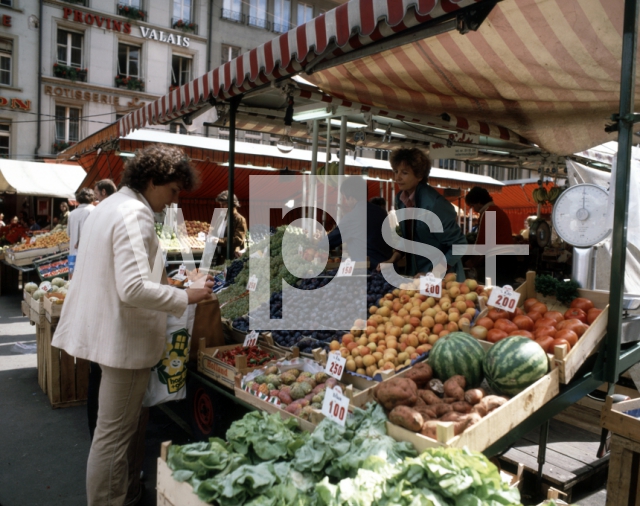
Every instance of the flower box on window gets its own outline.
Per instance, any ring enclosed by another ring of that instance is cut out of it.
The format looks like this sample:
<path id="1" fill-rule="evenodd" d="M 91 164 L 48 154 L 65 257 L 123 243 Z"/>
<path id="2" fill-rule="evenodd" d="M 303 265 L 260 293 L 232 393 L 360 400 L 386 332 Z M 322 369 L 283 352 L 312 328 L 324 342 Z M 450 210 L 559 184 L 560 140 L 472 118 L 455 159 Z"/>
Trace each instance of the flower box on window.
<path id="1" fill-rule="evenodd" d="M 140 79 L 135 77 L 122 75 L 116 75 L 115 79 L 115 83 L 117 87 L 126 88 L 130 90 L 144 91 L 144 82 Z"/>
<path id="2" fill-rule="evenodd" d="M 120 4 L 118 4 L 117 9 L 118 14 L 129 18 L 135 20 L 146 20 L 147 18 L 146 12 L 141 9 L 131 6 Z"/>
<path id="3" fill-rule="evenodd" d="M 55 153 L 61 152 L 73 145 L 76 142 L 70 142 L 58 140 L 54 142 L 52 146 Z"/>
<path id="4" fill-rule="evenodd" d="M 80 5 L 86 5 L 86 0 L 64 0 L 65 2 Z"/>
<path id="5" fill-rule="evenodd" d="M 174 19 L 172 25 L 174 29 L 178 29 L 184 32 L 196 33 L 198 28 L 197 24 L 181 19 Z"/>
<path id="6" fill-rule="evenodd" d="M 87 78 L 87 69 L 80 68 L 66 65 L 58 63 L 54 63 L 53 68 L 54 75 L 57 77 L 74 81 L 86 82 Z"/>

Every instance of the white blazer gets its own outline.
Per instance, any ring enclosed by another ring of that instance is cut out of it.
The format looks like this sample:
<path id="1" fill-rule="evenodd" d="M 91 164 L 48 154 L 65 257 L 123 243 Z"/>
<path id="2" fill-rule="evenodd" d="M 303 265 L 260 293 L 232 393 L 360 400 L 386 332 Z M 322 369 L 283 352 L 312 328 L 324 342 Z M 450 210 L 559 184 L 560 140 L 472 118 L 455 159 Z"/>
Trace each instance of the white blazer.
<path id="1" fill-rule="evenodd" d="M 122 189 L 100 203 L 87 219 L 82 230 L 82 240 L 79 247 L 73 279 L 62 309 L 60 321 L 52 341 L 53 345 L 76 357 L 90 360 L 113 368 L 140 369 L 154 366 L 160 359 L 165 347 L 166 313 L 181 317 L 188 304 L 188 296 L 184 291 L 167 285 L 154 226 L 154 213 L 142 195 L 127 187 Z M 155 267 L 156 279 L 150 277 Z"/>
<path id="2" fill-rule="evenodd" d="M 76 210 L 70 212 L 67 225 L 67 233 L 70 239 L 70 243 L 69 254 L 77 256 L 79 243 L 80 241 L 82 228 L 86 220 L 95 208 L 92 204 L 80 204 Z"/>

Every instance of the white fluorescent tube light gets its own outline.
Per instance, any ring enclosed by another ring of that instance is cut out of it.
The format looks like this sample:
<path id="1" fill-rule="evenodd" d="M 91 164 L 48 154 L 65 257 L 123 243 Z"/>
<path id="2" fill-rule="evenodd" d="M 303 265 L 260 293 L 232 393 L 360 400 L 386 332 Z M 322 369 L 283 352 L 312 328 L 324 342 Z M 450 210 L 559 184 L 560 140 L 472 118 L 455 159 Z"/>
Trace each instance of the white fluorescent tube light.
<path id="1" fill-rule="evenodd" d="M 279 169 L 269 167 L 257 166 L 242 164 L 235 164 L 235 168 L 250 169 L 268 171 L 272 171 L 277 172 L 281 170 Z M 229 163 L 227 162 L 218 165 L 228 167 Z"/>
<path id="2" fill-rule="evenodd" d="M 496 150 L 480 148 L 481 151 L 488 153 L 504 155 L 509 155 L 512 154 L 508 151 Z"/>
<path id="3" fill-rule="evenodd" d="M 350 128 L 362 128 L 366 127 L 366 125 L 361 123 L 356 123 L 347 121 L 347 127 Z M 331 125 L 337 126 L 341 126 L 341 120 L 337 119 L 330 119 Z"/>
<path id="4" fill-rule="evenodd" d="M 135 154 L 130 152 L 118 152 L 118 156 L 128 158 L 135 157 Z"/>
<path id="5" fill-rule="evenodd" d="M 391 134 L 392 136 L 401 138 L 405 138 L 408 136 L 401 134 L 392 132 L 394 131 L 392 129 Z M 385 134 L 387 131 L 380 128 L 376 128 L 375 131 L 377 133 Z"/>
<path id="6" fill-rule="evenodd" d="M 323 109 L 318 109 L 309 111 L 301 112 L 297 114 L 294 113 L 293 118 L 294 121 L 299 121 L 299 122 L 330 117 L 332 112 L 327 112 L 326 108 L 321 108 Z"/>

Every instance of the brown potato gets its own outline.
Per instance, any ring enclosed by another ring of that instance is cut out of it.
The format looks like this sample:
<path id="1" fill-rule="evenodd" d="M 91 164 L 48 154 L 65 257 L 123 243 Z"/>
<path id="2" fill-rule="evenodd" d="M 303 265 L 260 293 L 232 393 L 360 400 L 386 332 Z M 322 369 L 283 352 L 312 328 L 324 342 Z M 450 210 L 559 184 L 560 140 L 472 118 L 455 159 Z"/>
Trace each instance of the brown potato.
<path id="1" fill-rule="evenodd" d="M 470 404 L 475 405 L 477 404 L 484 398 L 485 394 L 484 390 L 480 388 L 475 389 L 471 389 L 465 392 L 464 400 Z"/>
<path id="2" fill-rule="evenodd" d="M 431 367 L 425 362 L 421 362 L 414 365 L 403 377 L 413 380 L 420 389 L 426 386 L 433 377 L 433 372 Z"/>
<path id="3" fill-rule="evenodd" d="M 442 403 L 443 399 L 437 396 L 433 391 L 429 390 L 418 390 L 418 396 L 428 405 L 433 405 Z"/>
<path id="4" fill-rule="evenodd" d="M 390 422 L 403 427 L 409 430 L 416 432 L 420 431 L 424 422 L 422 415 L 418 412 L 411 408 L 406 406 L 397 406 L 390 412 L 389 417 Z"/>
<path id="5" fill-rule="evenodd" d="M 451 403 L 452 408 L 455 412 L 462 413 L 470 413 L 473 408 L 473 406 L 469 403 L 465 401 L 459 401 L 452 404 Z"/>
<path id="6" fill-rule="evenodd" d="M 446 404 L 442 403 L 444 404 L 439 404 L 434 406 L 435 408 L 436 414 L 439 418 L 446 414 L 452 411 L 453 411 L 453 409 L 450 404 Z"/>

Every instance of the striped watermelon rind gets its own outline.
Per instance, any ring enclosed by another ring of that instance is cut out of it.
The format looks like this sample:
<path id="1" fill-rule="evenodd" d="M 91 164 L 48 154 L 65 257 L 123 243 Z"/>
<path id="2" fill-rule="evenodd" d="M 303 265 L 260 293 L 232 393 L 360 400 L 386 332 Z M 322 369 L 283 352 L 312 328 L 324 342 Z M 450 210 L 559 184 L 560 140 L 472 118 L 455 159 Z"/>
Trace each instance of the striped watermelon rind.
<path id="1" fill-rule="evenodd" d="M 484 374 L 491 388 L 501 394 L 511 396 L 516 395 L 546 375 L 549 369 L 549 364 L 547 354 L 538 343 L 524 336 L 512 336 L 499 341 L 487 352 L 483 365 Z"/>
<path id="2" fill-rule="evenodd" d="M 473 336 L 464 332 L 454 332 L 438 339 L 430 352 L 428 363 L 433 369 L 435 376 L 443 382 L 455 375 L 463 375 L 467 382 L 467 388 L 479 386 L 483 378 L 483 362 L 485 355 L 484 349 Z"/>

